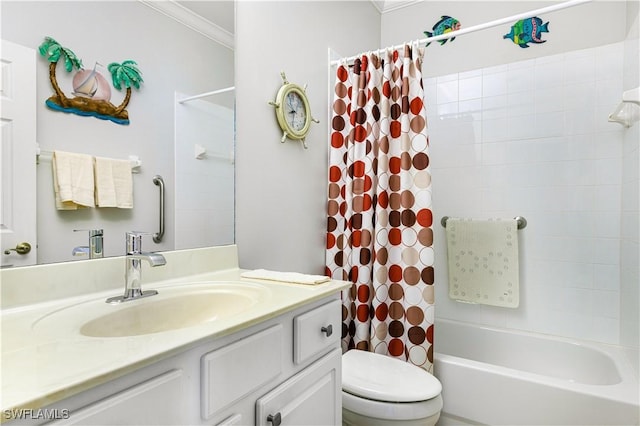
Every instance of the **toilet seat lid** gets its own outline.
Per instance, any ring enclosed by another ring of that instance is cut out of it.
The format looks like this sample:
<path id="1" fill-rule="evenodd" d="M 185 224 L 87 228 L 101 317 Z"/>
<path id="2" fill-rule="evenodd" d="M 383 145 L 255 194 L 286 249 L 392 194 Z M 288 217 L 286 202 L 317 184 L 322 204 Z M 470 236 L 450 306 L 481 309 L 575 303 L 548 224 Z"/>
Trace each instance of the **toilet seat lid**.
<path id="1" fill-rule="evenodd" d="M 433 398 L 441 394 L 442 386 L 438 379 L 425 370 L 410 363 L 379 354 L 360 350 L 351 350 L 342 355 L 342 387 L 344 391 L 360 397 L 387 402 L 412 402 L 425 401 Z"/>

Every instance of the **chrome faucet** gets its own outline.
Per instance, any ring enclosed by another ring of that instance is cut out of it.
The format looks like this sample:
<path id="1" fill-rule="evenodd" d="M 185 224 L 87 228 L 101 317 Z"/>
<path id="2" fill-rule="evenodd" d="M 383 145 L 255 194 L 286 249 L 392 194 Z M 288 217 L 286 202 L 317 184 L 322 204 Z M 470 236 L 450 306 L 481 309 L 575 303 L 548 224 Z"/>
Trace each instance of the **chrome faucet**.
<path id="1" fill-rule="evenodd" d="M 89 232 L 89 246 L 81 246 L 75 247 L 72 251 L 72 256 L 84 256 L 88 255 L 90 259 L 103 258 L 103 229 L 92 229 L 88 230 L 84 229 L 74 229 L 74 232 L 85 231 Z"/>
<path id="2" fill-rule="evenodd" d="M 166 260 L 161 253 L 145 252 L 141 251 L 142 240 L 142 236 L 148 233 L 134 232 L 126 232 L 126 239 L 125 274 L 125 286 L 124 295 L 109 298 L 105 301 L 111 304 L 115 304 L 125 302 L 155 295 L 159 292 L 152 290 L 142 291 L 141 286 L 141 261 L 145 259 L 152 267 L 161 266 L 166 264 Z"/>

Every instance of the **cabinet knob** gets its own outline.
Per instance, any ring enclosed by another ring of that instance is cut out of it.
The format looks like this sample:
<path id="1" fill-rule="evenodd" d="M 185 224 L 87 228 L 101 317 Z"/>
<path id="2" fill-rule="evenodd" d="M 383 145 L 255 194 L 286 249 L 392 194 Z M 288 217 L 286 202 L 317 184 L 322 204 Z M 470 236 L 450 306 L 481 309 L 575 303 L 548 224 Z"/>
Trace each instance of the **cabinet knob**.
<path id="1" fill-rule="evenodd" d="M 281 413 L 279 412 L 274 415 L 270 414 L 267 418 L 267 421 L 271 422 L 273 426 L 278 426 L 280 425 L 282 420 L 281 417 Z"/>
<path id="2" fill-rule="evenodd" d="M 323 327 L 321 328 L 321 332 L 325 333 L 327 337 L 331 336 L 333 332 L 332 327 L 332 325 L 327 325 L 329 326 Z"/>

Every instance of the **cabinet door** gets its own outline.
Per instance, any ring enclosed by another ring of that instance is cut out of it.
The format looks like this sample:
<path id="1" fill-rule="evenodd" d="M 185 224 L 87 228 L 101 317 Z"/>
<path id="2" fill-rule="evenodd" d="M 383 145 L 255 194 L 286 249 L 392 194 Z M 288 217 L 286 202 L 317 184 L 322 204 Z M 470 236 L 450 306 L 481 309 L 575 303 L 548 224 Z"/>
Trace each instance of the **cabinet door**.
<path id="1" fill-rule="evenodd" d="M 184 395 L 182 370 L 173 370 L 144 382 L 76 411 L 71 412 L 68 419 L 48 423 L 48 425 L 114 425 L 118 424 L 157 425 L 172 425 L 182 423 L 180 418 L 183 414 L 182 397 Z"/>
<path id="2" fill-rule="evenodd" d="M 203 419 L 207 420 L 223 410 L 240 401 L 254 391 L 277 377 L 282 372 L 282 352 L 283 330 L 282 325 L 278 324 L 227 346 L 204 355 L 201 360 L 202 378 L 201 414 Z"/>
<path id="3" fill-rule="evenodd" d="M 283 425 L 341 425 L 341 349 L 336 349 L 331 352 L 256 401 L 256 425 L 274 426 Z"/>

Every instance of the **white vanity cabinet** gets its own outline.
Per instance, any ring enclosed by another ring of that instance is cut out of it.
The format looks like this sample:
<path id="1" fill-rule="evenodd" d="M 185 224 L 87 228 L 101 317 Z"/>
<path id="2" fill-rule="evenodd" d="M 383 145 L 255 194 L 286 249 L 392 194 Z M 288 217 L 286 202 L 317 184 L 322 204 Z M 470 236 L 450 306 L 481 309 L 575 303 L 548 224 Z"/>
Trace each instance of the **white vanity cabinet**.
<path id="1" fill-rule="evenodd" d="M 256 405 L 256 425 L 266 426 L 291 425 L 341 425 L 341 372 L 340 368 L 342 349 L 334 349 L 330 353 L 308 367 L 267 394 L 258 399 Z"/>
<path id="2" fill-rule="evenodd" d="M 132 371 L 114 380 L 99 385 L 44 409 L 45 414 L 69 412 L 70 418 L 55 420 L 47 424 L 55 425 L 70 424 L 110 424 L 247 425 L 341 425 L 341 356 L 340 343 L 341 321 L 341 302 L 337 293 L 323 299 L 304 305 L 231 334 L 213 339 L 204 339 L 168 357 Z M 42 419 L 33 423 L 47 423 Z"/>
<path id="3" fill-rule="evenodd" d="M 178 369 L 167 372 L 83 407 L 71 413 L 62 408 L 54 411 L 43 410 L 42 416 L 56 416 L 60 418 L 48 424 L 52 425 L 85 425 L 142 424 L 154 425 L 167 424 L 180 424 L 180 414 L 183 409 L 180 404 L 184 383 L 184 376 L 183 371 Z"/>

